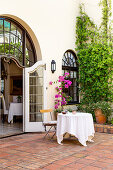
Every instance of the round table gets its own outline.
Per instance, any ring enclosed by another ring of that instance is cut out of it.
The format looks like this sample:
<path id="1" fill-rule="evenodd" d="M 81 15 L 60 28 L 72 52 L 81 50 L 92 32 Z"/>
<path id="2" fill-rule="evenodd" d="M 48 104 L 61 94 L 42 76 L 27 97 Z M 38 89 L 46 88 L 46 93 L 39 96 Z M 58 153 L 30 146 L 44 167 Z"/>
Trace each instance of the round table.
<path id="1" fill-rule="evenodd" d="M 57 117 L 57 133 L 56 131 L 57 141 L 60 145 L 63 139 L 63 135 L 66 133 L 70 133 L 69 134 L 73 135 L 78 138 L 79 142 L 84 146 L 88 146 L 86 145 L 86 141 L 94 142 L 91 140 L 94 136 L 94 132 L 95 134 L 93 119 L 92 114 L 88 113 L 85 113 L 77 112 L 74 114 L 71 112 L 69 112 L 65 114 L 59 113 Z"/>

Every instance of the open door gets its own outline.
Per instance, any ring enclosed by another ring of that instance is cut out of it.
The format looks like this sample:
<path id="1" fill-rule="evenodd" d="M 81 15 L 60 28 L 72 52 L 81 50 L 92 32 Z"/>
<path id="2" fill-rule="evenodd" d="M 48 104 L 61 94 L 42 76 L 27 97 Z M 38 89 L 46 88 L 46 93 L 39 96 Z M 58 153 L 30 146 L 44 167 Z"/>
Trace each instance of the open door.
<path id="1" fill-rule="evenodd" d="M 45 77 L 45 68 L 46 64 L 41 61 L 36 62 L 33 66 L 28 68 L 24 68 L 23 77 L 24 94 L 23 109 L 23 114 L 24 112 L 23 119 L 23 128 L 25 132 L 39 132 L 44 131 L 44 128 L 42 124 L 42 119 L 46 119 L 45 116 L 43 118 L 42 115 L 39 111 L 42 109 L 46 108 L 46 89 L 45 82 L 46 84 Z"/>

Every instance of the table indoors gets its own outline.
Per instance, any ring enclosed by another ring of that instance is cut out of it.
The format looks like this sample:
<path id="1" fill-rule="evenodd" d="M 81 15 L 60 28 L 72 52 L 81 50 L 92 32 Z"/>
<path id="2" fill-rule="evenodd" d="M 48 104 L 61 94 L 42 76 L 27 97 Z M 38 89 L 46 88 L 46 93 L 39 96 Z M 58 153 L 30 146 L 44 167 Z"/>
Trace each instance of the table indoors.
<path id="1" fill-rule="evenodd" d="M 56 131 L 57 141 L 60 145 L 63 139 L 63 135 L 66 133 L 68 133 L 75 136 L 75 137 L 79 139 L 77 140 L 84 146 L 88 146 L 86 145 L 86 141 L 88 141 L 93 142 L 92 138 L 94 137 L 94 132 L 95 134 L 93 119 L 92 114 L 88 113 L 74 112 L 76 113 L 68 112 L 65 114 L 59 113 L 57 117 L 57 133 Z"/>
<path id="2" fill-rule="evenodd" d="M 21 103 L 10 103 L 9 112 L 8 116 L 8 120 L 9 124 L 12 120 L 13 123 L 13 116 L 18 116 L 23 115 L 23 104 Z"/>

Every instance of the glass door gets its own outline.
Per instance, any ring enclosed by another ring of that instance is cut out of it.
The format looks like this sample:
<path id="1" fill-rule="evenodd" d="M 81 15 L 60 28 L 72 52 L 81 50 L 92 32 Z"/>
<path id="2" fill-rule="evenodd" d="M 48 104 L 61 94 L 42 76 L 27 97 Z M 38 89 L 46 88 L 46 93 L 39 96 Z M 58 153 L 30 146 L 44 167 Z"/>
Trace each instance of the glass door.
<path id="1" fill-rule="evenodd" d="M 46 117 L 42 115 L 39 111 L 42 109 L 46 108 L 46 104 L 45 99 L 46 99 L 45 78 L 45 64 L 41 61 L 40 61 L 36 63 L 31 67 L 29 68 L 25 68 L 24 71 L 23 75 L 24 79 L 24 101 L 23 105 L 24 105 L 23 109 L 24 117 L 24 123 L 23 121 L 24 127 L 24 131 L 27 132 L 31 132 L 44 131 L 44 128 L 42 124 L 42 120 L 45 119 L 46 119 Z"/>

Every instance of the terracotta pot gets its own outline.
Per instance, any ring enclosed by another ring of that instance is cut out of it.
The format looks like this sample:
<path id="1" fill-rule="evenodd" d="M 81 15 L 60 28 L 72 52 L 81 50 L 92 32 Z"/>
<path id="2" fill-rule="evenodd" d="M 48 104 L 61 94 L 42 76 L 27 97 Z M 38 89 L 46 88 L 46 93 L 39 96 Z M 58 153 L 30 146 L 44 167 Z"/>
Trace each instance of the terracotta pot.
<path id="1" fill-rule="evenodd" d="M 103 114 L 101 109 L 96 109 L 95 112 L 96 122 L 100 124 L 104 124 L 106 122 L 106 118 L 104 114 Z"/>

